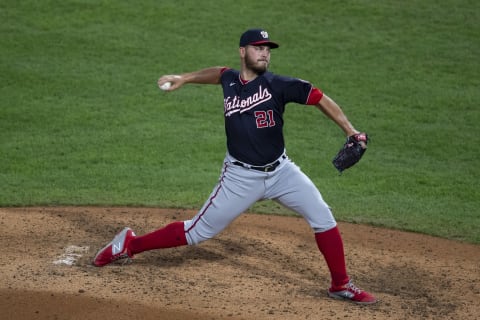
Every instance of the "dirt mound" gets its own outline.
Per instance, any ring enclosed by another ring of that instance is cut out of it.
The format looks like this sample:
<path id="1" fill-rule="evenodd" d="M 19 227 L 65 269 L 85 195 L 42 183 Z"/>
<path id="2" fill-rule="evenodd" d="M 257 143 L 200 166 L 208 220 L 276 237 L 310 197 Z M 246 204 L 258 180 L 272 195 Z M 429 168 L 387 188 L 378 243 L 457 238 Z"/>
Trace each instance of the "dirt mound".
<path id="1" fill-rule="evenodd" d="M 357 285 L 374 293 L 381 301 L 374 306 L 361 306 L 328 298 L 326 292 L 329 282 L 328 271 L 308 226 L 302 218 L 244 214 L 216 238 L 196 246 L 152 251 L 138 255 L 130 265 L 113 265 L 97 269 L 89 264 L 97 251 L 125 226 L 130 226 L 139 234 L 149 232 L 170 222 L 189 218 L 195 213 L 191 211 L 145 208 L 130 208 L 56 207 L 52 208 L 0 208 L 0 243 L 4 249 L 0 265 L 0 309 L 3 319 L 247 319 L 343 319 L 350 316 L 359 319 L 452 319 L 475 318 L 480 316 L 480 246 L 461 243 L 422 235 L 344 223 L 339 224 L 343 235 L 349 272 Z"/>

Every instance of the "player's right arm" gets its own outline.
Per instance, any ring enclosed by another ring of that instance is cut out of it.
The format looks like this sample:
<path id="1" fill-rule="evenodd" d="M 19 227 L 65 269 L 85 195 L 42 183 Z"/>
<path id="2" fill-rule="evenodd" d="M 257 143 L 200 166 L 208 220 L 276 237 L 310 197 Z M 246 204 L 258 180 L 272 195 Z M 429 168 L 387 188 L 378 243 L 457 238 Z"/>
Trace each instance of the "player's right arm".
<path id="1" fill-rule="evenodd" d="M 221 73 L 225 70 L 225 67 L 211 67 L 209 68 L 203 69 L 193 72 L 176 75 L 165 75 L 160 78 L 157 83 L 159 87 L 168 82 L 171 82 L 171 87 L 166 91 L 171 91 L 179 88 L 185 84 L 189 83 L 202 84 L 220 84 Z"/>

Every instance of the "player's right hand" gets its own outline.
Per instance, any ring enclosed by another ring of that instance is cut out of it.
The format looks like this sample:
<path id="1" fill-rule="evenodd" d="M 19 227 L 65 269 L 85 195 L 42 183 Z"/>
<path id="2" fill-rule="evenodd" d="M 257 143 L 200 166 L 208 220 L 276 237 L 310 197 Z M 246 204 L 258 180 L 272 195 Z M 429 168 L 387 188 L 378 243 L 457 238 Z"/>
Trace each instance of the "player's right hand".
<path id="1" fill-rule="evenodd" d="M 161 77 L 160 77 L 157 83 L 160 89 L 165 83 L 170 83 L 171 85 L 168 89 L 164 89 L 162 90 L 168 91 L 172 91 L 176 89 L 177 89 L 183 85 L 185 81 L 183 80 L 182 76 L 178 75 L 165 75 Z"/>

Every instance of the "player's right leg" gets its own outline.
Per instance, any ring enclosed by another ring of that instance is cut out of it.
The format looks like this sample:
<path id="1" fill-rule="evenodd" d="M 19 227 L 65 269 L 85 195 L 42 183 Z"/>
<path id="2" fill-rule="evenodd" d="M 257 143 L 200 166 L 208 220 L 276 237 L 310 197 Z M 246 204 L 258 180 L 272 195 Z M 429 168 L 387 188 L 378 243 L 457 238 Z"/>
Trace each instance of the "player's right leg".
<path id="1" fill-rule="evenodd" d="M 248 208 L 263 195 L 264 190 L 261 185 L 249 171 L 243 168 L 226 163 L 220 177 L 219 181 L 206 201 L 203 206 L 192 219 L 184 221 L 171 223 L 160 229 L 134 239 L 129 244 L 129 250 L 132 255 L 151 250 L 187 245 L 194 245 L 206 240 L 212 238 L 223 230 L 237 217 Z"/>
<path id="2" fill-rule="evenodd" d="M 135 234 L 129 227 L 125 228 L 116 235 L 113 240 L 104 247 L 98 251 L 92 263 L 97 267 L 101 267 L 111 263 L 118 260 L 127 259 L 132 256 L 128 249 L 128 245 L 131 240 L 135 238 Z"/>
<path id="3" fill-rule="evenodd" d="M 121 243 L 122 249 L 120 255 L 126 258 L 145 251 L 187 245 L 194 245 L 213 237 L 223 230 L 237 217 L 259 199 L 263 197 L 264 192 L 263 177 L 256 172 L 234 165 L 227 159 L 223 168 L 219 181 L 200 211 L 191 220 L 174 222 L 154 231 L 138 237 L 132 236 L 133 232 L 127 238 L 118 236 L 97 254 L 93 262 L 95 266 L 103 266 L 119 259 L 119 254 L 113 250 L 113 243 Z"/>
<path id="4" fill-rule="evenodd" d="M 257 201 L 263 198 L 265 191 L 264 181 L 265 177 L 261 172 L 247 169 L 239 166 L 234 165 L 229 161 L 227 157 L 222 175 L 212 193 L 199 212 L 191 220 L 185 221 L 185 231 L 188 244 L 193 245 L 212 238 L 222 231 L 236 218 L 250 207 Z"/>

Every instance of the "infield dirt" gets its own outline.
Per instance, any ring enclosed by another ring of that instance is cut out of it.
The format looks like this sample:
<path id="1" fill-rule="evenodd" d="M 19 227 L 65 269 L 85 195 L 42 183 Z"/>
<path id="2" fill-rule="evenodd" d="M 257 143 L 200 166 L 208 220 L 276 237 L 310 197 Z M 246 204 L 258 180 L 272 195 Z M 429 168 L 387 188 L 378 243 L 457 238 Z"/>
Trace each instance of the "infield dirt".
<path id="1" fill-rule="evenodd" d="M 344 241 L 348 271 L 357 285 L 375 294 L 381 301 L 374 306 L 362 306 L 329 298 L 325 293 L 330 281 L 325 263 L 316 246 L 312 232 L 302 218 L 248 214 L 242 215 L 217 237 L 197 246 L 150 251 L 137 255 L 130 265 L 112 265 L 101 268 L 92 267 L 91 260 L 97 250 L 107 243 L 125 226 L 130 226 L 138 234 L 150 232 L 172 221 L 188 219 L 194 215 L 195 211 L 149 208 L 52 207 L 40 208 L 0 208 L 0 244 L 3 251 L 0 261 L 0 319 L 197 319 L 249 319 L 468 319 L 480 319 L 480 246 L 416 234 L 339 222 Z"/>

